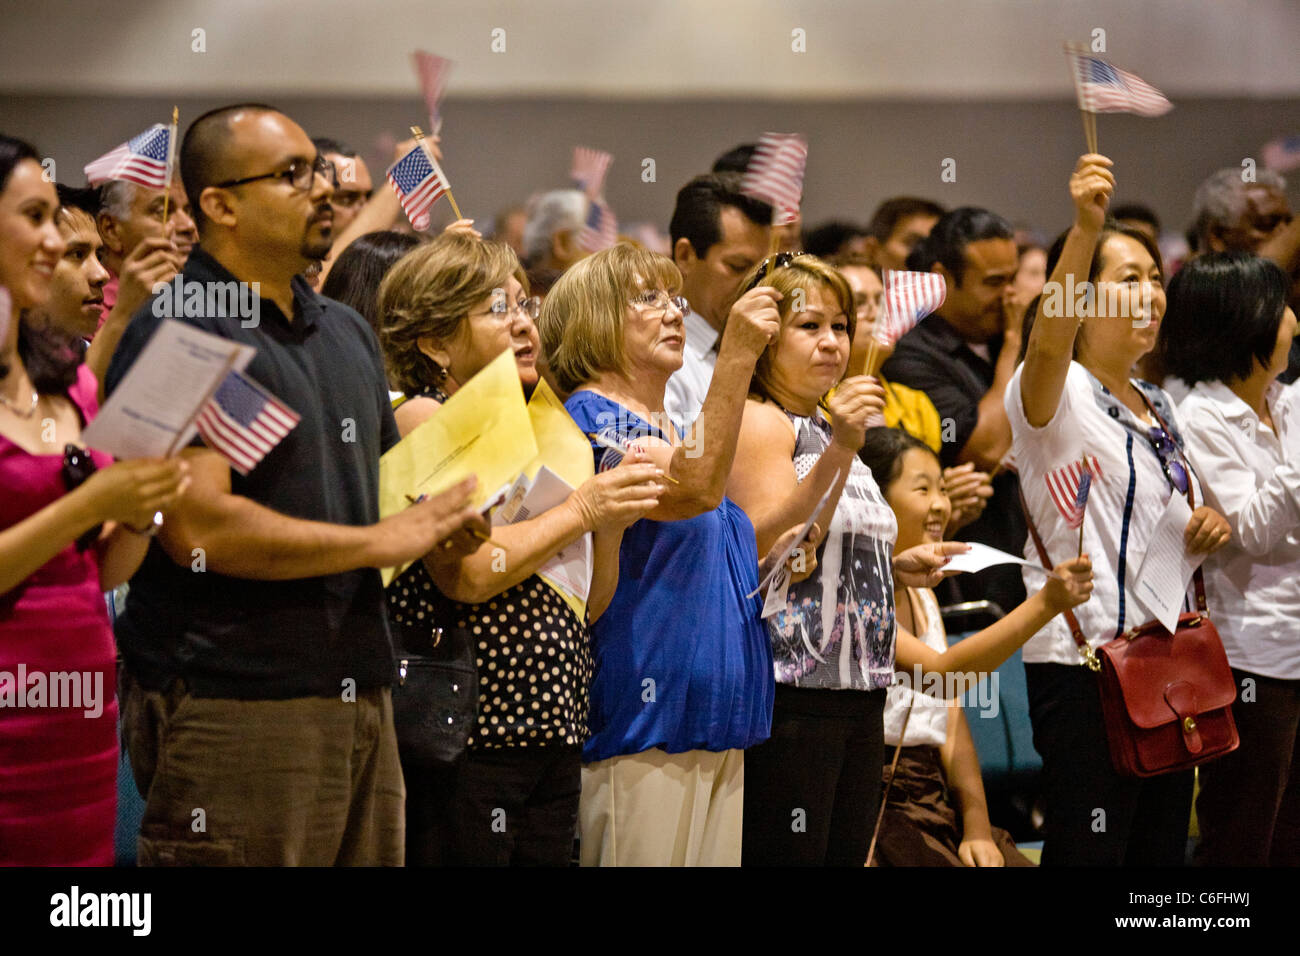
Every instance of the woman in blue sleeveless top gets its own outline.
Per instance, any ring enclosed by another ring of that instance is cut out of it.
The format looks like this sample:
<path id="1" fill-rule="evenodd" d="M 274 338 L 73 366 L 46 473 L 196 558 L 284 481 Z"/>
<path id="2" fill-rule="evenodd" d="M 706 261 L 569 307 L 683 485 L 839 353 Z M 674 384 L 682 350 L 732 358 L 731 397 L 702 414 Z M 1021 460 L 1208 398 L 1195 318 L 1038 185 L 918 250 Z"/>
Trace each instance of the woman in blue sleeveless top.
<path id="1" fill-rule="evenodd" d="M 772 658 L 758 615 L 758 559 L 752 525 L 741 509 L 722 495 L 754 362 L 777 327 L 773 291 L 756 288 L 733 307 L 720 347 L 713 383 L 700 417 L 685 435 L 672 425 L 662 406 L 667 380 L 682 364 L 684 302 L 675 297 L 682 279 L 670 259 L 620 244 L 579 262 L 556 283 L 545 303 L 539 324 L 544 350 L 574 419 L 592 438 L 597 468 L 609 468 L 626 454 L 642 455 L 662 467 L 673 481 L 654 512 L 627 528 L 615 553 L 596 553 L 595 562 L 616 564 L 619 584 L 607 609 L 591 608 L 594 668 L 580 816 L 583 865 L 738 865 L 740 857 L 744 749 L 768 737 L 772 702 Z"/>

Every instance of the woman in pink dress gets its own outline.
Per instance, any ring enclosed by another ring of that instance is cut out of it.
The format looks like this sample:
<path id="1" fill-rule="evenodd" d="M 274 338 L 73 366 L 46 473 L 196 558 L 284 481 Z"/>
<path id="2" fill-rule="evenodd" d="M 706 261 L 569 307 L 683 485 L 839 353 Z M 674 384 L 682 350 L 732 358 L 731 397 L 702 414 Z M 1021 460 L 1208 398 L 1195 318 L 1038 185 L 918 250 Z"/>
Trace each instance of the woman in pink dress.
<path id="1" fill-rule="evenodd" d="M 113 463 L 110 457 L 79 447 L 81 430 L 97 410 L 95 378 L 68 348 L 36 331 L 24 321 L 24 310 L 40 307 L 48 297 L 51 277 L 66 248 L 53 219 L 59 205 L 53 184 L 45 180 L 37 153 L 27 144 L 0 134 L 0 865 L 110 865 L 112 860 L 118 754 L 116 738 L 115 650 L 102 592 L 127 579 L 143 559 L 156 512 L 165 511 L 184 490 L 187 469 L 179 460 Z"/>

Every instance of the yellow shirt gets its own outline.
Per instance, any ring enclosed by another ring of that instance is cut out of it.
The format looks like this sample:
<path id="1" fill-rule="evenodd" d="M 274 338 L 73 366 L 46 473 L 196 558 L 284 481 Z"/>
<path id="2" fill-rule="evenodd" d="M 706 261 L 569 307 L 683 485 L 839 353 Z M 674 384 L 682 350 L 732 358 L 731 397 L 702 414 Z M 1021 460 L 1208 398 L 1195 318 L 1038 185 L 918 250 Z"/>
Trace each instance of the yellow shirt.
<path id="1" fill-rule="evenodd" d="M 882 376 L 876 375 L 886 393 L 884 417 L 888 427 L 900 428 L 931 447 L 936 453 L 940 452 L 942 440 L 942 425 L 937 409 L 928 396 L 922 391 L 886 381 Z"/>

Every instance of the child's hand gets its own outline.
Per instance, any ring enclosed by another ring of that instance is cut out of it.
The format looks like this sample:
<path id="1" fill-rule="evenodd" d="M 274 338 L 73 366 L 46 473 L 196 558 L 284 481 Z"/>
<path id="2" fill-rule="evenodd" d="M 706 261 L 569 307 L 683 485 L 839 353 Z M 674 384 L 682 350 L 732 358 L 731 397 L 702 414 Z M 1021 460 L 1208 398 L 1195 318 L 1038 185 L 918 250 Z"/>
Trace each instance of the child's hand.
<path id="1" fill-rule="evenodd" d="M 1087 601 L 1093 590 L 1093 574 L 1089 556 L 1085 555 L 1062 563 L 1054 568 L 1053 575 L 1043 587 L 1042 592 L 1050 608 L 1057 613 L 1073 608 Z"/>

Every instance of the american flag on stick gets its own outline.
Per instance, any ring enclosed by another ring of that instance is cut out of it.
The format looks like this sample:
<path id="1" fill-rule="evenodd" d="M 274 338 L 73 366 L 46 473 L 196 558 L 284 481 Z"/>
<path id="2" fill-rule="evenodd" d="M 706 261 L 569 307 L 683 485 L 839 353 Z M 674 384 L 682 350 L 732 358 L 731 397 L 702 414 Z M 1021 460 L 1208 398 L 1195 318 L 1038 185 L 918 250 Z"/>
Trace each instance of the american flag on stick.
<path id="1" fill-rule="evenodd" d="M 584 147 L 575 147 L 571 171 L 571 177 L 575 183 L 589 198 L 594 199 L 602 194 L 605 178 L 613 158 L 611 153 Z"/>
<path id="2" fill-rule="evenodd" d="M 430 220 L 429 209 L 443 194 L 449 192 L 450 188 L 445 176 L 436 162 L 418 143 L 414 148 L 391 167 L 387 172 L 387 181 L 397 194 L 413 228 L 420 232 L 428 227 Z"/>
<path id="3" fill-rule="evenodd" d="M 789 225 L 798 219 L 808 150 L 806 141 L 801 135 L 766 132 L 760 138 L 754 154 L 744 175 L 741 188 L 742 192 L 772 205 L 773 209 L 772 225 Z"/>
<path id="4" fill-rule="evenodd" d="M 1170 111 L 1174 106 L 1162 93 L 1135 75 L 1116 68 L 1102 58 L 1067 47 L 1067 54 L 1072 60 L 1079 109 L 1091 113 L 1127 112 L 1149 117 L 1160 116 Z"/>
<path id="5" fill-rule="evenodd" d="M 612 211 L 602 199 L 594 198 L 589 201 L 588 214 L 578 236 L 578 245 L 587 252 L 596 252 L 617 244 L 617 221 Z"/>
<path id="6" fill-rule="evenodd" d="M 423 50 L 417 50 L 412 53 L 413 64 L 429 114 L 431 135 L 438 135 L 441 127 L 440 102 L 444 93 L 447 78 L 454 61 Z"/>
<path id="7" fill-rule="evenodd" d="M 300 417 L 259 385 L 236 370 L 231 370 L 195 420 L 195 425 L 209 448 L 221 454 L 233 468 L 245 476 L 300 422 Z"/>
<path id="8" fill-rule="evenodd" d="M 167 189 L 170 167 L 173 155 L 174 128 L 161 124 L 155 125 L 85 166 L 84 171 L 90 185 L 97 186 L 110 180 L 124 180 L 153 189 Z"/>
<path id="9" fill-rule="evenodd" d="M 1094 456 L 1084 455 L 1080 460 L 1047 473 L 1045 480 L 1053 503 L 1064 518 L 1068 527 L 1074 529 L 1081 527 L 1092 482 L 1103 478 L 1099 460 Z"/>
<path id="10" fill-rule="evenodd" d="M 885 270 L 881 310 L 874 328 L 874 336 L 882 345 L 894 345 L 923 319 L 941 307 L 946 298 L 946 282 L 939 273 Z"/>

